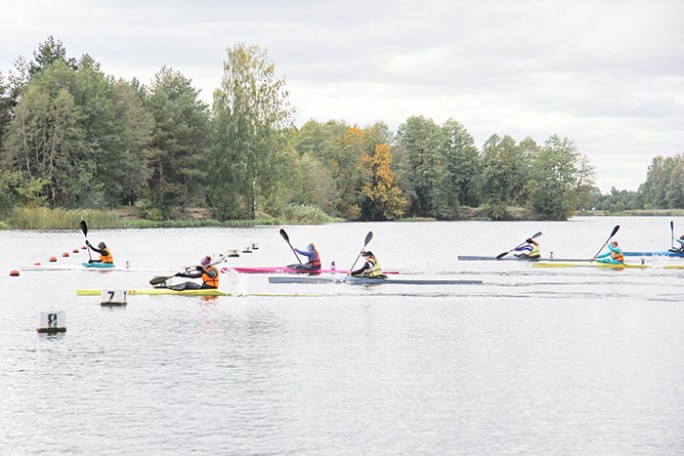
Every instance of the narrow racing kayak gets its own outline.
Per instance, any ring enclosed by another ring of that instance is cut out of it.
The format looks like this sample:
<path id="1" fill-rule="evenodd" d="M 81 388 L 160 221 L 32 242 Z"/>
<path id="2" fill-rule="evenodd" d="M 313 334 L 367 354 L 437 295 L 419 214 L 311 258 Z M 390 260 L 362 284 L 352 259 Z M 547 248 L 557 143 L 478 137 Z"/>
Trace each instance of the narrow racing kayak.
<path id="1" fill-rule="evenodd" d="M 178 291 L 166 288 L 153 288 L 149 289 L 132 289 L 126 290 L 129 295 L 168 295 L 191 296 L 233 296 L 233 294 L 216 289 L 195 289 Z M 98 289 L 79 289 L 77 292 L 77 296 L 101 296 L 102 290 Z"/>
<path id="2" fill-rule="evenodd" d="M 108 266 L 104 267 L 100 266 L 91 266 L 96 263 L 87 264 L 89 263 L 79 264 L 61 264 L 50 263 L 46 264 L 40 264 L 19 267 L 23 271 L 115 271 L 138 272 L 153 272 L 163 270 L 159 268 L 137 268 L 121 266 Z"/>
<path id="3" fill-rule="evenodd" d="M 112 263 L 95 262 L 89 263 L 90 262 L 85 262 L 81 265 L 86 268 L 105 269 L 112 269 L 116 266 Z"/>
<path id="4" fill-rule="evenodd" d="M 313 284 L 332 283 L 367 284 L 395 284 L 418 285 L 465 285 L 482 284 L 482 280 L 460 280 L 438 279 L 386 279 L 376 278 L 356 277 L 350 276 L 345 278 L 325 277 L 297 276 L 274 276 L 268 278 L 270 283 L 282 284 L 305 283 Z"/>
<path id="5" fill-rule="evenodd" d="M 651 264 L 629 263 L 622 264 L 616 263 L 602 263 L 596 262 L 590 263 L 584 262 L 586 263 L 554 263 L 536 262 L 531 266 L 541 268 L 561 268 L 584 267 L 606 268 L 617 269 L 647 269 L 651 268 L 656 269 L 684 269 L 684 265 L 655 265 Z"/>
<path id="6" fill-rule="evenodd" d="M 622 253 L 626 256 L 635 257 L 643 257 L 658 256 L 678 258 L 684 258 L 684 252 L 675 252 L 667 250 L 668 251 L 627 251 Z"/>
<path id="7" fill-rule="evenodd" d="M 128 295 L 167 295 L 190 296 L 225 296 L 242 297 L 246 296 L 257 297 L 322 297 L 325 295 L 319 294 L 289 293 L 244 293 L 235 294 L 214 289 L 203 289 L 178 291 L 165 288 L 154 288 L 150 289 L 133 289 L 125 290 Z M 99 289 L 79 289 L 76 296 L 101 296 L 103 290 Z"/>
<path id="8" fill-rule="evenodd" d="M 230 270 L 240 273 L 252 274 L 269 273 L 307 274 L 333 273 L 348 274 L 348 270 L 333 269 L 327 268 L 322 268 L 316 271 L 293 269 L 286 266 L 275 266 L 273 267 L 225 267 L 220 270 L 224 273 L 232 271 Z M 398 274 L 398 271 L 383 271 L 384 274 Z"/>
<path id="9" fill-rule="evenodd" d="M 460 261 L 501 261 L 505 260 L 523 262 L 537 262 L 541 261 L 554 262 L 572 262 L 591 261 L 588 259 L 578 259 L 544 258 L 537 258 L 517 257 L 513 256 L 509 257 L 497 258 L 493 256 L 474 256 L 460 255 L 456 257 Z"/>

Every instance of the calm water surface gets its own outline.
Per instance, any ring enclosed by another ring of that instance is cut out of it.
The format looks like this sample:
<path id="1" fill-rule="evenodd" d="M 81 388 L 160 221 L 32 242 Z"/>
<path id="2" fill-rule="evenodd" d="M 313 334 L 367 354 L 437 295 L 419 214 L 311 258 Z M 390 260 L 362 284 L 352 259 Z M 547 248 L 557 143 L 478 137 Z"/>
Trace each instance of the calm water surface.
<path id="1" fill-rule="evenodd" d="M 161 296 L 129 296 L 127 307 L 101 307 L 99 296 L 76 297 L 76 289 L 147 288 L 149 278 L 196 263 L 204 254 L 215 254 L 257 243 L 260 249 L 230 260 L 228 265 L 282 265 L 297 261 L 275 226 L 243 229 L 97 230 L 88 232 L 91 242 L 107 241 L 119 265 L 129 262 L 131 271 L 21 271 L 20 277 L 9 277 L 9 271 L 58 257 L 57 265 L 74 265 L 88 258 L 85 251 L 62 259 L 61 255 L 84 244 L 82 232 L 0 232 L 0 274 L 2 321 L 0 336 L 0 454 L 147 454 L 278 455 L 282 454 L 629 455 L 676 455 L 684 453 L 684 271 L 659 268 L 682 260 L 655 260 L 653 269 L 615 271 L 590 268 L 542 269 L 513 262 L 458 262 L 457 255 L 498 255 L 540 230 L 542 254 L 571 258 L 592 258 L 618 223 L 622 226 L 615 237 L 626 250 L 663 250 L 670 247 L 670 218 L 577 218 L 567 222 L 486 222 L 347 224 L 284 227 L 295 247 L 315 241 L 326 265 L 334 260 L 339 268 L 351 267 L 369 230 L 375 234 L 369 246 L 387 269 L 398 269 L 408 276 L 483 280 L 483 285 L 439 286 L 275 285 L 261 275 L 222 274 L 222 288 L 241 296 L 212 298 Z M 51 338 L 36 332 L 38 313 L 55 310 L 66 312 L 67 333 Z M 684 231 L 684 220 L 674 219 L 675 226 Z"/>

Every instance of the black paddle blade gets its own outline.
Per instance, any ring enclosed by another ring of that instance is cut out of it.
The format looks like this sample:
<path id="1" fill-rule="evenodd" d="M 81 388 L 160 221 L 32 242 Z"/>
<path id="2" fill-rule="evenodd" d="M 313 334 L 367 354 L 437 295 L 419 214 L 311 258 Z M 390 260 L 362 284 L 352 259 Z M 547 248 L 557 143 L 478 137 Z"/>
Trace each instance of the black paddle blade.
<path id="1" fill-rule="evenodd" d="M 616 234 L 620 227 L 620 225 L 616 225 L 613 230 L 609 238 L 609 239 L 613 237 Z"/>
<path id="2" fill-rule="evenodd" d="M 365 240 L 364 247 L 368 245 L 368 243 L 372 240 L 373 236 L 372 230 L 371 232 L 370 230 L 366 236 Z"/>
<path id="3" fill-rule="evenodd" d="M 287 233 L 286 233 L 284 229 L 280 229 L 279 234 L 280 232 L 281 237 L 289 243 L 289 237 Z"/>
<path id="4" fill-rule="evenodd" d="M 157 285 L 161 284 L 165 282 L 169 279 L 173 277 L 174 276 L 156 276 L 151 279 L 150 279 L 149 283 L 154 286 Z"/>
<path id="5" fill-rule="evenodd" d="M 509 251 L 505 252 L 504 252 L 500 254 L 495 258 L 498 260 L 500 260 L 501 259 L 509 253 L 511 252 Z"/>
<path id="6" fill-rule="evenodd" d="M 88 228 L 86 223 L 83 219 L 80 223 L 80 227 L 85 236 L 87 237 Z"/>

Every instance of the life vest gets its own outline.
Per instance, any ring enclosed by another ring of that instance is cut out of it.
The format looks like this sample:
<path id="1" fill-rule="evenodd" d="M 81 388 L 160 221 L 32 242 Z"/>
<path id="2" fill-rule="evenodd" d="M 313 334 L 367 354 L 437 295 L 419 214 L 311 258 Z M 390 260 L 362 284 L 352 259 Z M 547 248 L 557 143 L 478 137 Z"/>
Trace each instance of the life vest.
<path id="1" fill-rule="evenodd" d="M 539 246 L 536 244 L 531 244 L 532 250 L 529 255 L 530 258 L 538 258 L 540 257 L 540 253 Z"/>
<path id="2" fill-rule="evenodd" d="M 205 286 L 212 288 L 218 288 L 219 284 L 219 280 L 220 274 L 218 270 L 215 266 L 211 266 L 206 270 L 203 273 L 201 277 Z M 217 277 L 213 278 L 207 274 L 207 270 L 213 270 L 216 272 L 216 276 Z"/>
<path id="3" fill-rule="evenodd" d="M 321 262 L 320 257 L 318 252 L 314 248 L 313 253 L 315 254 L 314 258 L 309 260 L 308 262 L 309 266 L 316 269 L 320 269 L 321 265 Z"/>
<path id="4" fill-rule="evenodd" d="M 616 261 L 621 262 L 619 263 L 624 263 L 624 255 L 621 249 L 618 248 L 617 250 L 612 250 L 611 248 L 611 257 Z"/>
<path id="5" fill-rule="evenodd" d="M 113 257 L 108 249 L 104 248 L 106 249 L 102 249 L 106 252 L 106 255 L 100 253 L 100 262 L 104 263 L 113 264 Z"/>
<path id="6" fill-rule="evenodd" d="M 373 266 L 368 272 L 367 270 L 368 276 L 369 277 L 378 277 L 382 275 L 382 268 L 380 267 L 380 263 L 376 257 L 375 260 L 368 260 L 369 263 L 373 265 Z"/>

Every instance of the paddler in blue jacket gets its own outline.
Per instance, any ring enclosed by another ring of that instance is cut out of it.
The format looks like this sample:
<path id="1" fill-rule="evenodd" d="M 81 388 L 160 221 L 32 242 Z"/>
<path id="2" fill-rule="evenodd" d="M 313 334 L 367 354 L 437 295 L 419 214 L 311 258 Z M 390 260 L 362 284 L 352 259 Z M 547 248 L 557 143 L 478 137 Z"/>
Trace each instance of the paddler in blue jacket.
<path id="1" fill-rule="evenodd" d="M 302 250 L 292 247 L 293 251 L 301 255 L 306 256 L 308 260 L 307 264 L 294 264 L 288 265 L 289 268 L 297 270 L 310 271 L 317 271 L 321 269 L 321 263 L 320 256 L 314 244 L 312 243 L 308 243 L 306 251 Z"/>
<path id="2" fill-rule="evenodd" d="M 618 241 L 613 241 L 607 245 L 610 251 L 597 256 L 597 262 L 607 264 L 624 264 L 624 255 L 621 249 L 618 245 Z"/>
<path id="3" fill-rule="evenodd" d="M 523 259 L 540 259 L 540 252 L 539 245 L 533 238 L 527 238 L 525 244 L 515 249 L 517 253 L 513 254 L 517 257 Z"/>

